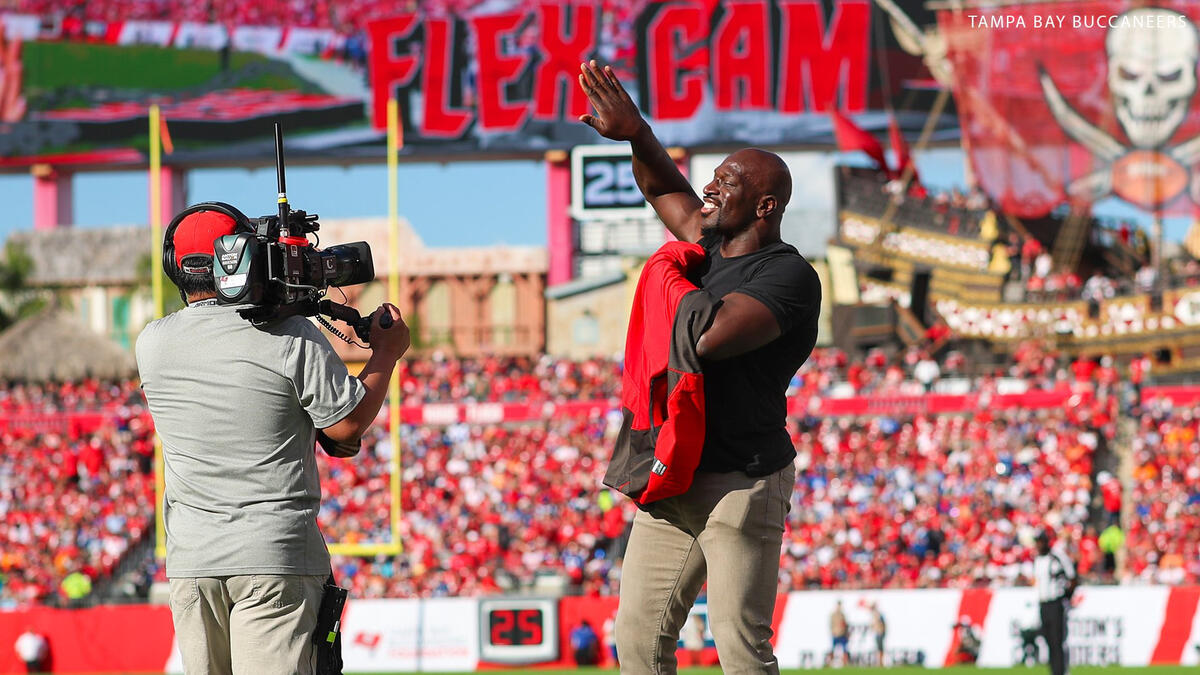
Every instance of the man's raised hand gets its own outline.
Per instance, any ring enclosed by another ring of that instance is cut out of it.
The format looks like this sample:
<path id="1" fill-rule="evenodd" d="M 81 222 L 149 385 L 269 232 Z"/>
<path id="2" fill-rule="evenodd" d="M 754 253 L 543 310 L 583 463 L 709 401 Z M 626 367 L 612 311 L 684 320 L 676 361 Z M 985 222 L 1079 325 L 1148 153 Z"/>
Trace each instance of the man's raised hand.
<path id="1" fill-rule="evenodd" d="M 598 67 L 595 60 L 581 64 L 580 85 L 597 113 L 580 115 L 579 120 L 594 128 L 600 135 L 613 140 L 622 141 L 632 140 L 646 124 L 640 112 L 616 77 L 610 66 Z"/>

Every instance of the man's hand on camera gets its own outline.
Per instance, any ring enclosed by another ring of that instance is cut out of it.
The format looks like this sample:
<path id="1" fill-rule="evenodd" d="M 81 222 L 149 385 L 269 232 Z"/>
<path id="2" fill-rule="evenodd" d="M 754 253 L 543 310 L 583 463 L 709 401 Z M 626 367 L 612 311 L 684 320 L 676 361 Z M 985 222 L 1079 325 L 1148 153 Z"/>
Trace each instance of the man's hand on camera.
<path id="1" fill-rule="evenodd" d="M 356 452 L 361 437 L 376 418 L 387 394 L 389 382 L 398 360 L 410 347 L 410 331 L 397 307 L 389 303 L 384 303 L 371 316 L 370 340 L 368 345 L 372 351 L 372 355 L 358 375 L 366 393 L 349 415 L 322 431 L 333 443 L 322 443 L 322 447 L 335 456 L 350 456 Z M 386 315 L 392 320 L 389 326 L 383 327 L 380 320 Z"/>
<path id="2" fill-rule="evenodd" d="M 398 360 L 410 348 L 410 331 L 399 310 L 390 303 L 383 303 L 372 315 L 369 345 L 373 352 Z M 381 319 L 385 314 L 391 318 L 391 325 L 385 328 L 381 324 Z"/>

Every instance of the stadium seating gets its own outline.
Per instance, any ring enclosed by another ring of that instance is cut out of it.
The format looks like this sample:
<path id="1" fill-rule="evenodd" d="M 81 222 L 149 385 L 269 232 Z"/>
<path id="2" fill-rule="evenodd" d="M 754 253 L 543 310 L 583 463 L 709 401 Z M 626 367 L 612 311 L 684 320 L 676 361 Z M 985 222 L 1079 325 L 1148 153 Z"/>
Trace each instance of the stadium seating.
<path id="1" fill-rule="evenodd" d="M 404 362 L 401 366 L 401 387 L 404 404 L 414 404 L 467 401 L 532 402 L 559 401 L 569 399 L 605 399 L 619 395 L 621 370 L 617 362 L 604 359 L 574 361 L 544 357 L 537 359 L 513 357 L 493 357 L 467 360 L 445 357 L 435 353 L 432 358 Z"/>
<path id="2" fill-rule="evenodd" d="M 1059 527 L 1086 574 L 1103 579 L 1098 544 L 1101 486 L 1093 485 L 1093 459 L 1116 438 L 1115 372 L 1109 364 L 1074 363 L 1030 344 L 1003 367 L 968 378 L 966 360 L 953 353 L 934 360 L 916 347 L 890 359 L 878 352 L 856 361 L 835 350 L 818 350 L 792 381 L 795 397 L 850 395 L 921 397 L 928 390 L 965 382 L 978 391 L 995 390 L 1003 378 L 1046 389 L 1066 381 L 1090 393 L 1076 405 L 1042 410 L 980 409 L 967 416 L 893 413 L 860 418 L 795 417 L 788 424 L 798 452 L 797 484 L 782 558 L 781 588 L 976 586 L 1026 583 L 1034 529 L 1046 524 Z M 335 556 L 335 572 L 357 597 L 477 595 L 561 582 L 573 593 L 606 594 L 616 592 L 625 530 L 634 506 L 600 486 L 619 418 L 612 405 L 619 390 L 619 361 L 500 358 L 465 360 L 436 356 L 408 361 L 401 372 L 403 403 L 605 400 L 589 417 L 507 422 L 407 425 L 401 428 L 403 487 L 398 533 L 405 550 L 397 556 Z M 124 552 L 147 535 L 153 518 L 152 435 L 136 382 L 0 387 L 0 571 L 5 574 L 0 603 L 52 602 L 64 575 L 81 569 L 98 581 L 111 573 Z M 1134 521 L 1128 535 L 1129 579 L 1171 583 L 1196 582 L 1200 524 L 1197 426 L 1200 412 L 1177 413 L 1165 408 L 1147 411 L 1135 441 Z M 320 522 L 329 543 L 387 543 L 393 539 L 389 485 L 393 452 L 386 429 L 376 428 L 356 459 L 320 458 L 324 499 Z M 107 422 L 89 431 L 10 424 L 15 419 L 51 419 L 103 409 Z M 152 564 L 147 573 L 163 579 L 163 569 Z"/>
<path id="3" fill-rule="evenodd" d="M 402 434 L 404 478 L 400 535 L 405 551 L 394 560 L 364 561 L 346 556 L 335 559 L 335 574 L 359 597 L 454 595 L 473 595 L 532 585 L 540 574 L 562 573 L 574 586 L 597 594 L 614 590 L 613 553 L 634 507 L 627 500 L 615 501 L 607 490 L 599 490 L 615 419 L 561 420 L 515 427 L 454 425 L 443 428 L 405 428 Z M 381 431 L 359 458 L 324 461 L 321 527 L 330 542 L 360 543 L 390 541 L 387 485 L 392 448 Z"/>
<path id="4" fill-rule="evenodd" d="M 1148 409 L 1140 419 L 1132 444 L 1134 462 L 1132 499 L 1134 508 L 1126 541 L 1127 571 L 1131 581 L 1166 584 L 1196 584 L 1200 579 L 1200 439 L 1196 436 L 1200 428 L 1200 410 L 1192 408 L 1176 410 L 1167 406 Z"/>
<path id="5" fill-rule="evenodd" d="M 868 422 L 793 420 L 793 431 L 801 458 L 782 562 L 781 589 L 1017 585 L 1030 577 L 1034 528 L 1055 524 L 1074 550 L 1087 550 L 1091 457 L 1103 434 L 1112 434 L 1108 402 L 1078 409 L 928 418 L 877 418 Z M 610 447 L 613 419 L 530 427 L 452 426 L 442 430 L 407 430 L 401 538 L 407 550 L 394 560 L 338 558 L 335 571 L 362 597 L 477 594 L 529 586 L 539 574 L 563 573 L 577 592 L 600 594 L 616 591 L 621 536 L 632 513 L 632 503 L 597 490 Z M 381 437 L 364 457 L 329 468 L 322 528 L 331 541 L 388 541 L 386 501 L 378 497 L 387 480 L 388 443 Z M 1084 570 L 1093 568 L 1094 554 L 1081 562 Z"/>
<path id="6" fill-rule="evenodd" d="M 1077 549 L 1089 516 L 1092 456 L 1103 434 L 1113 432 L 1102 403 L 1093 409 L 979 412 L 970 416 L 892 418 L 885 415 L 860 422 L 827 419 L 797 424 L 798 482 L 784 547 L 783 581 L 789 588 L 894 588 L 1020 584 L 1031 573 L 1033 539 L 1037 528 L 1050 524 Z"/>
<path id="7" fill-rule="evenodd" d="M 152 470 L 153 436 L 136 383 L 110 384 L 88 382 L 55 387 L 15 386 L 0 390 L 0 413 L 20 415 L 114 407 L 119 421 L 84 434 L 15 427 L 0 432 L 0 570 L 0 606 L 66 600 L 60 596 L 60 582 L 71 572 L 82 572 L 95 581 L 109 575 L 128 548 L 152 532 L 154 486 Z"/>

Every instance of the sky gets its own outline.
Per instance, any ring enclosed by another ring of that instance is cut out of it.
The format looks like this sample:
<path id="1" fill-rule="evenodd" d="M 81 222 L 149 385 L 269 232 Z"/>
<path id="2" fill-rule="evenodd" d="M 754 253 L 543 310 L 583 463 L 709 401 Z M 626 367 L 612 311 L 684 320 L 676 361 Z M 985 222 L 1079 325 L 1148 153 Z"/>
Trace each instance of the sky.
<path id="1" fill-rule="evenodd" d="M 408 220 L 427 246 L 546 245 L 545 218 L 546 175 L 541 162 L 508 160 L 495 162 L 405 163 L 399 166 L 400 214 Z M 387 207 L 386 166 L 380 165 L 293 167 L 288 169 L 288 194 L 293 207 L 317 213 L 323 218 L 385 216 Z M 146 224 L 148 216 L 148 181 L 145 172 L 82 173 L 75 178 L 75 218 L 77 227 Z M 189 203 L 218 199 L 232 204 L 252 217 L 274 212 L 275 176 L 273 167 L 255 170 L 235 169 L 200 169 L 189 173 Z M 0 203 L 5 207 L 0 222 L 0 243 L 13 231 L 32 229 L 32 178 L 27 175 L 4 175 L 0 177 Z M 934 149 L 914 154 L 922 180 L 931 187 L 946 189 L 964 185 L 962 152 L 957 149 Z M 1129 219 L 1148 226 L 1148 219 L 1141 211 L 1113 197 L 1094 205 L 1097 215 Z M 1187 219 L 1169 219 L 1164 223 L 1167 241 L 1181 241 L 1191 222 Z M 864 155 L 838 154 L 837 162 L 866 164 Z"/>
<path id="2" fill-rule="evenodd" d="M 540 161 L 505 161 L 501 162 L 425 163 L 400 164 L 398 174 L 400 215 L 409 220 L 427 246 L 545 245 L 545 173 Z M 287 172 L 287 191 L 292 207 L 318 214 L 325 219 L 387 215 L 386 166 L 382 164 L 347 167 L 290 167 Z M 146 171 L 78 174 L 75 178 L 74 197 L 76 227 L 143 225 L 148 222 L 148 180 Z M 189 172 L 188 203 L 214 200 L 228 202 L 252 217 L 275 212 L 276 187 L 274 167 L 256 170 L 234 169 L 205 169 Z M 5 205 L 0 221 L 0 242 L 12 231 L 32 229 L 32 177 L 26 176 L 0 176 L 0 204 Z"/>

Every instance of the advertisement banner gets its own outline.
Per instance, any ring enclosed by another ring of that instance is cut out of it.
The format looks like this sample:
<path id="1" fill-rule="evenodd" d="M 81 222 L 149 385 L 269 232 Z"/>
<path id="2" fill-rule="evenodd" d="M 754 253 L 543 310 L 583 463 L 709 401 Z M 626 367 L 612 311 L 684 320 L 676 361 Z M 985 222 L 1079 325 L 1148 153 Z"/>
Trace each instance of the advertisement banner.
<path id="1" fill-rule="evenodd" d="M 479 661 L 478 600 L 473 598 L 441 598 L 428 600 L 407 599 L 353 600 L 347 603 L 343 619 L 343 658 L 347 672 L 440 671 L 472 671 Z"/>
<path id="2" fill-rule="evenodd" d="M 1196 100 L 1200 5 L 1190 0 L 1165 0 L 1150 7 L 1133 0 L 1095 0 L 1066 3 L 1036 2 L 938 12 L 938 26 L 948 50 L 947 58 L 967 151 L 977 180 L 1005 212 L 1024 217 L 1041 217 L 1065 202 L 1082 207 L 1112 195 L 1144 210 L 1190 216 L 1200 203 L 1200 102 Z"/>
<path id="3" fill-rule="evenodd" d="M 166 606 L 126 605 L 122 606 L 102 606 L 84 609 L 61 609 L 36 606 L 16 610 L 8 609 L 0 612 L 0 673 L 27 673 L 13 646 L 24 631 L 32 631 L 47 638 L 49 663 L 54 673 L 161 672 L 171 650 L 173 632 L 170 611 Z"/>
<path id="4" fill-rule="evenodd" d="M 1021 663 L 1027 647 L 1030 657 L 1036 662 L 1044 661 L 1048 656 L 1043 644 L 1036 638 L 1040 627 L 1040 617 L 1036 591 L 1031 588 L 999 589 L 993 592 L 988 616 L 983 628 L 982 642 L 978 663 L 985 666 L 1007 667 Z"/>
<path id="5" fill-rule="evenodd" d="M 1167 402 L 1171 405 L 1179 407 L 1188 407 L 1197 405 L 1200 401 L 1200 386 L 1188 385 L 1172 385 L 1168 386 L 1152 386 L 1144 387 L 1141 392 L 1141 401 L 1143 405 L 1151 405 L 1161 401 Z"/>
<path id="6" fill-rule="evenodd" d="M 793 396 L 788 399 L 788 414 L 794 416 L 808 414 L 823 416 L 954 414 L 979 410 L 1012 408 L 1041 409 L 1086 403 L 1092 395 L 1086 390 L 1076 391 L 1065 388 L 1005 394 L 931 394 L 904 396 L 805 397 Z M 540 421 L 558 418 L 596 418 L 619 413 L 620 403 L 618 399 L 593 399 L 558 402 L 503 403 L 499 402 L 464 403 L 436 403 L 401 406 L 401 422 L 410 425 L 491 424 Z M 8 429 L 55 430 L 61 433 L 90 433 L 103 424 L 119 421 L 127 412 L 118 407 L 111 407 L 98 412 L 41 413 L 31 410 L 0 414 L 0 432 Z M 1176 405 L 1190 404 L 1200 398 L 1200 389 L 1180 388 Z M 381 413 L 379 422 L 386 425 L 386 415 Z M 153 424 L 148 415 L 142 415 L 146 424 Z M 1147 393 L 1164 390 L 1147 388 Z"/>
<path id="7" fill-rule="evenodd" d="M 775 651 L 781 668 L 821 668 L 832 658 L 831 616 L 839 602 L 849 625 L 848 656 L 850 665 L 874 665 L 878 663 L 871 608 L 876 604 L 887 626 L 884 648 L 886 663 L 940 667 L 944 665 L 955 635 L 954 625 L 958 622 L 963 595 L 960 590 L 939 589 L 916 591 L 907 590 L 817 591 L 794 592 L 789 594 L 782 621 L 777 629 Z"/>
<path id="8" fill-rule="evenodd" d="M 1200 601 L 1200 587 L 1180 587 L 1173 590 L 1168 606 L 1168 616 L 1164 624 L 1164 639 L 1156 649 L 1152 663 L 1156 665 L 1177 663 L 1181 665 L 1193 666 L 1200 665 L 1200 613 L 1196 610 Z"/>
<path id="9" fill-rule="evenodd" d="M 1170 588 L 1166 587 L 1084 587 L 1077 592 L 1068 615 L 1068 651 L 1071 665 L 1105 666 L 1109 665 L 1140 666 L 1149 665 L 1163 631 Z M 1023 653 L 1021 631 L 1027 627 L 1040 625 L 1039 610 L 1035 590 L 1027 588 L 994 590 L 978 664 L 986 666 L 1010 667 L 1019 663 Z M 1038 653 L 1043 661 L 1047 654 L 1041 648 Z"/>
<path id="10" fill-rule="evenodd" d="M 1036 631 L 1040 623 L 1034 589 L 1026 588 L 918 589 L 795 592 L 777 597 L 774 650 L 782 668 L 821 667 L 831 652 L 830 616 L 840 600 L 849 628 L 847 651 L 850 663 L 867 666 L 876 662 L 878 647 L 870 609 L 876 603 L 885 621 L 884 662 L 920 664 L 933 668 L 961 662 L 966 630 L 979 640 L 977 666 L 1012 667 L 1025 657 L 1022 632 Z M 569 634 L 586 620 L 601 638 L 601 666 L 612 666 L 613 625 L 618 597 L 567 596 L 553 601 L 510 597 L 489 598 L 490 607 L 479 598 L 351 600 L 342 619 L 346 673 L 497 670 L 505 666 L 480 659 L 481 609 L 493 614 L 486 629 L 492 645 L 558 641 L 557 660 L 550 651 L 538 656 L 551 659 L 545 667 L 572 667 Z M 1068 646 L 1072 665 L 1200 665 L 1200 587 L 1130 586 L 1080 587 L 1069 615 Z M 74 610 L 35 607 L 0 612 L 0 641 L 11 645 L 26 628 L 47 636 L 55 672 L 100 673 L 118 671 L 182 673 L 169 610 L 166 606 L 126 605 Z M 17 672 L 23 669 L 12 649 L 0 651 L 0 672 Z M 702 664 L 715 665 L 711 630 L 705 628 Z M 1045 664 L 1047 652 L 1034 638 L 1029 665 Z M 544 622 L 553 620 L 549 604 L 557 605 L 558 635 Z M 694 660 L 680 644 L 681 666 Z M 701 602 L 692 613 L 705 615 L 707 607 Z M 529 611 L 542 611 L 540 624 Z M 130 635 L 137 636 L 136 649 L 130 647 Z"/>
<path id="11" fill-rule="evenodd" d="M 566 596 L 559 601 L 560 611 L 559 650 L 560 658 L 558 664 L 565 667 L 572 665 L 570 659 L 572 652 L 570 641 L 570 632 L 586 621 L 600 637 L 602 649 L 599 666 L 612 667 L 617 665 L 615 654 L 615 619 L 618 606 L 618 597 L 612 596 L 589 597 L 585 596 Z"/>
<path id="12" fill-rule="evenodd" d="M 104 155 L 83 153 L 121 149 L 136 153 L 130 164 L 144 160 L 149 103 L 160 103 L 176 148 L 168 163 L 268 160 L 274 157 L 269 112 L 287 102 L 287 132 L 305 137 L 289 156 L 382 157 L 386 100 L 394 95 L 399 103 L 406 156 L 493 152 L 540 157 L 545 151 L 598 142 L 596 133 L 577 119 L 589 106 L 577 80 L 580 61 L 594 59 L 610 64 L 666 145 L 689 146 L 830 144 L 832 127 L 826 112 L 835 108 L 857 115 L 856 122 L 868 130 L 883 131 L 889 116 L 867 106 L 889 92 L 871 77 L 873 44 L 898 58 L 895 76 L 920 68 L 919 60 L 899 51 L 881 24 L 882 42 L 873 40 L 870 0 L 707 0 L 663 3 L 634 0 L 539 3 L 498 0 L 459 11 L 398 12 L 357 27 L 266 26 L 162 20 L 61 21 L 27 14 L 1 14 L 8 39 L 0 72 L 5 97 L 0 102 L 0 122 L 11 124 L 0 140 L 0 168 L 54 158 L 56 163 L 97 164 Z M 915 134 L 926 121 L 922 114 L 899 115 L 900 126 Z M 956 136 L 955 120 L 938 120 L 938 139 Z"/>
<path id="13" fill-rule="evenodd" d="M 560 146 L 563 142 L 595 140 L 594 132 L 577 124 L 577 117 L 589 110 L 586 97 L 577 85 L 580 62 L 594 58 L 610 65 L 668 146 L 754 141 L 759 144 L 804 142 L 817 133 L 827 137 L 831 126 L 823 113 L 834 108 L 856 113 L 866 109 L 869 75 L 871 6 L 867 0 L 835 0 L 827 17 L 821 3 L 794 0 L 706 1 L 687 3 L 616 2 L 606 11 L 600 3 L 540 4 L 532 11 L 514 2 L 509 10 L 461 17 L 402 14 L 370 24 L 373 125 L 384 128 L 386 100 L 394 94 L 399 101 L 407 141 L 506 149 Z"/>

